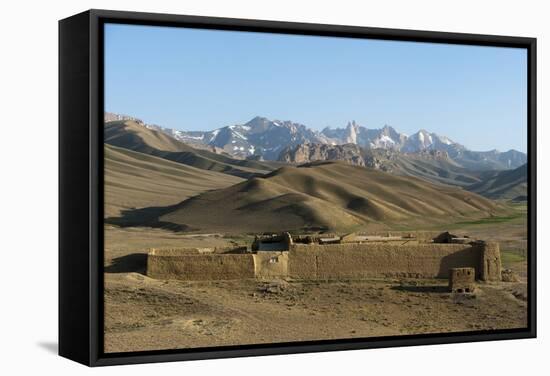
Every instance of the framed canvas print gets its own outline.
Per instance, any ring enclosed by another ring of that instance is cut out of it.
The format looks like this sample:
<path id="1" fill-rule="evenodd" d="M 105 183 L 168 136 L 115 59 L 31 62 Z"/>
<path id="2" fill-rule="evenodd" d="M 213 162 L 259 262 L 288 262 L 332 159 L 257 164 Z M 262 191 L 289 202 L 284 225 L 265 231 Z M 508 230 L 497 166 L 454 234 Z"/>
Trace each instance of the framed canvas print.
<path id="1" fill-rule="evenodd" d="M 536 336 L 535 277 L 535 211 L 536 39 L 528 38 L 95 10 L 90 10 L 59 22 L 60 203 L 59 354 L 90 366 L 132 363 L 524 338 Z"/>

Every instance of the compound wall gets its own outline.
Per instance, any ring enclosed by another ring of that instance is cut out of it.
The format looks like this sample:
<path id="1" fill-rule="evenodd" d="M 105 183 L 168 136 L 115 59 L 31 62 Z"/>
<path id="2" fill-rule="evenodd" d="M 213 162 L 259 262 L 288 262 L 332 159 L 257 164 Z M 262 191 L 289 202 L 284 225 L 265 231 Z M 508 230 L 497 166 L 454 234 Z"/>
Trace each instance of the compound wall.
<path id="1" fill-rule="evenodd" d="M 450 269 L 455 268 L 473 267 L 478 280 L 497 281 L 501 279 L 501 263 L 498 243 L 450 244 L 442 244 L 432 243 L 399 245 L 369 242 L 361 244 L 291 244 L 288 252 L 262 251 L 252 254 L 209 253 L 205 250 L 196 251 L 184 250 L 153 250 L 148 254 L 147 269 L 148 276 L 161 279 L 210 280 L 257 278 L 277 278 L 288 277 L 297 279 L 326 280 L 396 277 L 401 278 L 448 278 Z"/>
<path id="2" fill-rule="evenodd" d="M 312 245 L 292 244 L 289 254 L 289 277 L 301 279 L 319 279 L 323 280 L 340 279 L 352 279 L 386 277 L 431 278 L 448 278 L 450 269 L 458 267 L 474 267 L 479 280 L 500 280 L 500 255 L 497 243 L 482 243 L 473 245 L 457 244 L 415 244 L 398 246 L 384 243 L 369 243 L 367 244 L 346 244 Z"/>
<path id="3" fill-rule="evenodd" d="M 247 278 L 254 278 L 255 274 L 254 259 L 252 254 L 183 254 L 175 255 L 174 253 L 167 255 L 158 252 L 150 252 L 147 259 L 147 275 L 153 278 L 164 279 L 203 280 L 223 280 Z"/>

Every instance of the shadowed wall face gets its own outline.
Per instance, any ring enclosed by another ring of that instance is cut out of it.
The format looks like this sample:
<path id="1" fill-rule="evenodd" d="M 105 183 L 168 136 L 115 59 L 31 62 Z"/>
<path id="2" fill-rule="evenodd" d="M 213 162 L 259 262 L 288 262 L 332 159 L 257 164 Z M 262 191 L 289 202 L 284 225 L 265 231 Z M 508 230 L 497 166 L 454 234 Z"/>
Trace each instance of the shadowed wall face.
<path id="1" fill-rule="evenodd" d="M 448 278 L 450 269 L 454 267 L 468 267 L 479 268 L 482 254 L 480 247 L 461 244 L 422 244 L 398 246 L 387 244 L 371 244 L 359 244 L 306 245 L 294 244 L 289 253 L 289 276 L 293 278 L 306 279 L 329 279 L 393 277 L 424 278 Z"/>

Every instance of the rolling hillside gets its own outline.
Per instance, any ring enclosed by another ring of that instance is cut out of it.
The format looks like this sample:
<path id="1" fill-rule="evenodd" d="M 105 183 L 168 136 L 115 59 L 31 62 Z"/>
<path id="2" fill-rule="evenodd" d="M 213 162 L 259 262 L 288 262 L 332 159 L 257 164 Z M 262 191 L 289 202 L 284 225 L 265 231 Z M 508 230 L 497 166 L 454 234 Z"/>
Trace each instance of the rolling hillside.
<path id="1" fill-rule="evenodd" d="M 162 132 L 150 129 L 133 121 L 114 121 L 105 124 L 104 133 L 104 143 L 147 154 L 205 170 L 209 170 L 246 178 L 265 174 L 274 169 L 271 165 L 255 161 L 234 159 L 205 150 L 195 149 L 169 136 Z"/>
<path id="2" fill-rule="evenodd" d="M 434 183 L 466 187 L 480 181 L 479 172 L 469 170 L 464 168 L 451 159 L 443 152 L 437 152 L 433 151 L 413 153 L 394 153 L 383 151 L 382 155 L 375 154 L 376 151 L 366 151 L 367 155 L 371 152 L 373 155 L 370 160 L 375 160 L 374 166 L 378 165 L 381 170 L 398 175 L 417 177 L 428 181 Z M 366 156 L 367 166 L 371 164 Z M 390 156 L 383 157 L 389 153 Z"/>
<path id="3" fill-rule="evenodd" d="M 105 217 L 116 217 L 120 215 L 121 211 L 136 208 L 164 206 L 175 204 L 192 196 L 209 190 L 223 188 L 241 182 L 241 178 L 212 171 L 206 171 L 145 154 L 105 144 L 104 152 L 105 206 Z"/>
<path id="4" fill-rule="evenodd" d="M 527 163 L 518 168 L 511 170 L 488 172 L 483 180 L 468 187 L 468 190 L 493 199 L 510 199 L 525 198 L 527 195 Z"/>
<path id="5" fill-rule="evenodd" d="M 354 144 L 335 145 L 319 144 L 301 144 L 291 148 L 285 148 L 279 156 L 279 160 L 294 164 L 300 164 L 318 161 L 344 161 L 353 165 L 369 167 L 397 175 L 418 177 L 433 183 L 465 187 L 481 181 L 479 177 L 480 172 L 470 171 L 462 167 L 450 158 L 446 152 L 434 150 L 406 153 L 385 149 L 364 149 Z"/>
<path id="6" fill-rule="evenodd" d="M 253 232 L 295 230 L 336 230 L 345 231 L 368 225 L 400 224 L 415 225 L 449 222 L 454 219 L 487 217 L 500 210 L 500 206 L 492 201 L 473 193 L 458 188 L 435 185 L 413 177 L 401 177 L 375 170 L 350 165 L 340 162 L 320 162 L 296 167 L 283 167 L 264 177 L 256 177 L 227 188 L 201 194 L 163 211 L 157 218 L 158 222 L 175 224 L 190 230 L 238 232 Z"/>

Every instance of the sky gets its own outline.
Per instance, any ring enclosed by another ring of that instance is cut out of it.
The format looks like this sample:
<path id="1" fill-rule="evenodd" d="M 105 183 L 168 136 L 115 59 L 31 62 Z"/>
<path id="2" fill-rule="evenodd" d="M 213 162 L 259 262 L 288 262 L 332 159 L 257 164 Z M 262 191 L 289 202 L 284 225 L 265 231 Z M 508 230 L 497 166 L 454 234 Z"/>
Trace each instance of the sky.
<path id="1" fill-rule="evenodd" d="M 225 126 L 245 123 L 257 115 L 274 120 L 290 120 L 317 130 L 327 127 L 344 127 L 351 119 L 368 128 L 380 128 L 387 124 L 408 135 L 423 129 L 448 137 L 472 150 L 516 150 L 527 152 L 527 54 L 525 49 L 390 41 L 312 36 L 306 36 L 132 25 L 106 24 L 105 29 L 105 111 L 136 116 L 146 122 L 180 130 L 211 130 Z"/>

